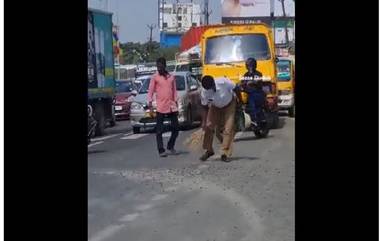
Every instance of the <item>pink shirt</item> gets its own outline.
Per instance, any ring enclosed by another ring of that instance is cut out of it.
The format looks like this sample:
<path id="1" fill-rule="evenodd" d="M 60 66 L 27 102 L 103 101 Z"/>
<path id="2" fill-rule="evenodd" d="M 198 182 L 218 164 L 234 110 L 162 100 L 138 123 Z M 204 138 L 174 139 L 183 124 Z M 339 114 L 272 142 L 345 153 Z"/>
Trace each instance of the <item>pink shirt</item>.
<path id="1" fill-rule="evenodd" d="M 148 102 L 153 102 L 153 94 L 156 93 L 157 112 L 164 113 L 178 112 L 177 103 L 178 98 L 177 94 L 175 77 L 169 73 L 166 77 L 158 74 L 158 72 L 152 76 L 149 86 L 148 95 Z"/>

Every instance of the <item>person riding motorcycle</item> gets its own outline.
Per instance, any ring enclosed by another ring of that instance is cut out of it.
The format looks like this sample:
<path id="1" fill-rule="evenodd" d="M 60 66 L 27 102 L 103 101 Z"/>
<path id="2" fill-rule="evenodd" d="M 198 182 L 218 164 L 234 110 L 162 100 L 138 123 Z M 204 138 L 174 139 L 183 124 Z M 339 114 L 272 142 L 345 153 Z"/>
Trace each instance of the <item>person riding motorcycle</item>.
<path id="1" fill-rule="evenodd" d="M 264 111 L 266 107 L 266 93 L 263 91 L 262 73 L 257 70 L 257 61 L 253 58 L 248 58 L 246 61 L 246 65 L 247 71 L 242 79 L 241 84 L 242 91 L 246 92 L 248 95 L 248 102 L 246 108 L 246 113 L 250 115 L 252 121 L 257 123 L 261 123 L 261 125 L 266 125 L 266 120 L 265 116 Z"/>

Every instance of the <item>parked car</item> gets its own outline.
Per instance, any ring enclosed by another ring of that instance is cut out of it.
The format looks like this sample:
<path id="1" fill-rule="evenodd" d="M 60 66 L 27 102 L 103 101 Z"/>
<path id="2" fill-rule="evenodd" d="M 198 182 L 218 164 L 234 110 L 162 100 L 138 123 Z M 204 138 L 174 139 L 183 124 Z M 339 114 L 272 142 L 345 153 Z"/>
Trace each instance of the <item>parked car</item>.
<path id="1" fill-rule="evenodd" d="M 183 127 L 192 125 L 196 121 L 201 120 L 200 103 L 200 83 L 192 76 L 190 72 L 171 72 L 175 77 L 178 96 L 178 106 L 179 114 L 178 118 L 180 126 Z M 147 104 L 147 95 L 150 82 L 151 76 L 146 76 L 142 81 L 142 86 L 139 91 L 139 92 L 131 106 L 131 111 L 130 118 L 134 133 L 139 133 L 142 127 L 144 129 L 155 127 L 156 123 L 155 116 L 151 116 Z M 164 125 L 170 125 L 170 120 L 164 120 Z M 155 100 L 152 104 L 155 112 L 156 106 Z"/>
<path id="2" fill-rule="evenodd" d="M 132 96 L 132 91 L 137 91 L 133 81 L 118 80 L 117 82 L 116 80 L 116 86 L 115 107 L 115 116 L 117 120 L 128 119 L 130 115 L 130 110 L 131 102 L 133 101 Z"/>

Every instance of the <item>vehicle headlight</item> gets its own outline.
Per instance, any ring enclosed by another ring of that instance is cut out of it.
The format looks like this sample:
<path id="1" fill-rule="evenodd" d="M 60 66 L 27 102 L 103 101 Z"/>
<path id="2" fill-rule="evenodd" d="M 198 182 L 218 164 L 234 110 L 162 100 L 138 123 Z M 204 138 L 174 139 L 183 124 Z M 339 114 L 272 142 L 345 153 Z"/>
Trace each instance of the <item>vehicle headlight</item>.
<path id="1" fill-rule="evenodd" d="M 134 110 L 144 110 L 143 106 L 139 103 L 135 102 L 134 101 L 131 105 L 131 109 Z"/>

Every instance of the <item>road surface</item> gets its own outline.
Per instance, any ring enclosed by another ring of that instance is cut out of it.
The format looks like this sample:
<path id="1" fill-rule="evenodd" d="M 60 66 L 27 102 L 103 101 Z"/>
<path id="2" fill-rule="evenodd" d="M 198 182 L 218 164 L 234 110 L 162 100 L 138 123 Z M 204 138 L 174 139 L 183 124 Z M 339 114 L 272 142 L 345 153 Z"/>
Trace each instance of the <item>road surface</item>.
<path id="1" fill-rule="evenodd" d="M 205 162 L 199 161 L 200 152 L 195 153 L 188 150 L 183 145 L 184 140 L 196 129 L 180 132 L 176 148 L 180 155 L 163 158 L 158 157 L 154 133 L 133 134 L 119 127 L 119 131 L 111 131 L 107 136 L 96 138 L 88 148 L 88 241 L 95 241 L 193 241 L 294 241 L 294 176 L 295 172 L 294 161 L 294 119 L 282 116 L 280 129 L 272 130 L 266 139 L 256 139 L 251 132 L 239 132 L 235 139 L 233 161 L 229 163 L 220 162 L 218 155 Z M 165 133 L 164 141 L 168 140 L 170 133 Z M 219 144 L 215 143 L 216 151 Z"/>

